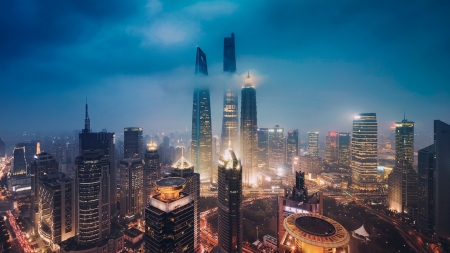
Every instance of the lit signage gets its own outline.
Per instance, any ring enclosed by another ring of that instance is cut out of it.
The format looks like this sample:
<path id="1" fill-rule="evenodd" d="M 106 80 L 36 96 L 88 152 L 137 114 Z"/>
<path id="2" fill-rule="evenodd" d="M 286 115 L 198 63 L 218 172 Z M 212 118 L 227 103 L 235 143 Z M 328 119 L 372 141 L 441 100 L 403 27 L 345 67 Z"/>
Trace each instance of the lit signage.
<path id="1" fill-rule="evenodd" d="M 285 206 L 284 209 L 284 211 L 297 214 L 305 213 L 309 213 L 311 212 L 302 209 L 288 206 Z"/>

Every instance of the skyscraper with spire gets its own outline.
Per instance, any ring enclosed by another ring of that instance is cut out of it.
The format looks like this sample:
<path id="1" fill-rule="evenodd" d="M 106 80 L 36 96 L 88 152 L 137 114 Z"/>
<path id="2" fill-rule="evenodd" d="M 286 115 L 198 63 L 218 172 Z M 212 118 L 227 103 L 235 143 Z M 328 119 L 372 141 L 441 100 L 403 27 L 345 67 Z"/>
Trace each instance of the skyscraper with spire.
<path id="1" fill-rule="evenodd" d="M 212 138 L 211 119 L 210 98 L 209 87 L 200 87 L 195 89 L 193 99 L 192 124 L 191 155 L 191 160 L 195 167 L 196 172 L 200 174 L 201 181 L 211 181 L 212 155 Z M 208 75 L 206 55 L 198 46 L 197 49 L 195 73 L 200 79 Z"/>
<path id="2" fill-rule="evenodd" d="M 232 84 L 228 83 L 226 88 L 224 92 L 223 113 L 222 129 L 221 138 L 221 148 L 220 152 L 223 153 L 228 147 L 228 143 L 231 142 L 231 146 L 235 152 L 239 153 L 238 126 L 238 91 L 232 88 Z M 236 71 L 235 43 L 234 33 L 232 33 L 230 38 L 226 37 L 224 39 L 224 50 L 223 67 L 223 71 L 230 74 L 229 82 L 233 80 L 231 75 L 233 75 Z"/>
<path id="3" fill-rule="evenodd" d="M 258 154 L 257 127 L 257 116 L 256 95 L 256 91 L 250 81 L 250 76 L 249 73 L 247 79 L 248 81 L 242 89 L 241 94 L 241 117 L 240 128 L 241 152 L 243 171 L 243 184 L 247 186 L 258 183 L 257 182 Z"/>

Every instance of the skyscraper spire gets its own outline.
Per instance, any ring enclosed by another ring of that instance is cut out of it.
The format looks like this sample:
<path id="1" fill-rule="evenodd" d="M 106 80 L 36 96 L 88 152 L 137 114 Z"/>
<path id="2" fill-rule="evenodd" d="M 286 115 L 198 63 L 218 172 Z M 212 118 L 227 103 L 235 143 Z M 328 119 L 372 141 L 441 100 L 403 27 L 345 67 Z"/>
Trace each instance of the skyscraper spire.
<path id="1" fill-rule="evenodd" d="M 85 113 L 85 128 L 83 129 L 83 133 L 90 133 L 90 121 L 88 113 L 88 106 L 87 99 L 86 97 Z"/>
<path id="2" fill-rule="evenodd" d="M 248 70 L 248 74 L 247 78 L 249 79 L 250 77 L 249 72 Z"/>

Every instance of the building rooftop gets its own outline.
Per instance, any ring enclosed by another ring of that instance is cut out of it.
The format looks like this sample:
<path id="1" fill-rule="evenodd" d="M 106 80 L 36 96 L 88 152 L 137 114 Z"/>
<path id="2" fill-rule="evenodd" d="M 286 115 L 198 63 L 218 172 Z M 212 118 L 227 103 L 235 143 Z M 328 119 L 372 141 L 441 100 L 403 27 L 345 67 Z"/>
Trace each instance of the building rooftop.
<path id="1" fill-rule="evenodd" d="M 136 228 L 132 227 L 132 228 L 125 230 L 124 233 L 126 235 L 133 238 L 137 237 L 142 234 L 144 233 Z"/>
<path id="2" fill-rule="evenodd" d="M 161 187 L 174 186 L 172 187 L 180 186 L 186 184 L 186 180 L 184 178 L 174 177 L 168 177 L 170 178 L 165 178 L 157 181 L 156 184 L 157 187 Z"/>

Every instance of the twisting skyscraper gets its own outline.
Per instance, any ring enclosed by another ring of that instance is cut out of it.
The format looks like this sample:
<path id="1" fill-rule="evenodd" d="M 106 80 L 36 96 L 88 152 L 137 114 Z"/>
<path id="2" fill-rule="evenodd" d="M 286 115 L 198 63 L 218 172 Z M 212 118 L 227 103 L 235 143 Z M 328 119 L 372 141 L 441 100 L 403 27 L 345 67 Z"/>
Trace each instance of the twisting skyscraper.
<path id="1" fill-rule="evenodd" d="M 258 183 L 257 182 L 258 154 L 257 127 L 257 114 L 256 95 L 256 91 L 251 83 L 246 83 L 241 92 L 241 120 L 240 125 L 241 153 L 243 168 L 243 184 L 247 186 Z M 250 75 L 248 75 L 248 79 L 250 82 Z"/>
<path id="2" fill-rule="evenodd" d="M 242 198 L 242 169 L 240 161 L 236 157 L 235 153 L 230 149 L 224 152 L 219 161 L 218 172 L 218 248 L 220 253 L 231 253 L 242 252 L 243 244 L 243 221 Z"/>
<path id="3" fill-rule="evenodd" d="M 231 88 L 232 85 L 228 84 L 228 85 L 224 93 L 223 112 L 222 130 L 221 137 L 221 147 L 220 152 L 224 152 L 228 148 L 229 142 L 231 142 L 231 146 L 236 152 L 239 148 L 238 131 L 238 93 L 235 89 Z M 224 39 L 224 47 L 223 70 L 224 72 L 234 74 L 236 70 L 235 43 L 234 33 L 232 33 L 230 38 L 226 37 Z"/>
<path id="4" fill-rule="evenodd" d="M 191 160 L 195 166 L 195 168 L 200 175 L 202 181 L 211 181 L 212 151 L 212 138 L 211 119 L 210 98 L 209 87 L 202 87 L 195 89 L 193 99 L 192 128 L 191 153 Z M 197 46 L 196 64 L 195 73 L 206 76 L 208 75 L 207 67 L 206 54 Z"/>

